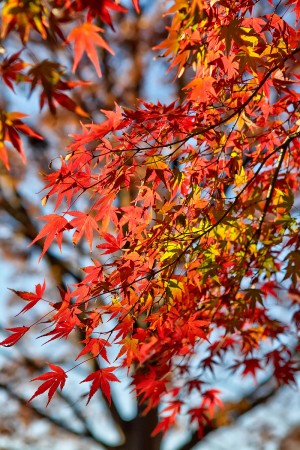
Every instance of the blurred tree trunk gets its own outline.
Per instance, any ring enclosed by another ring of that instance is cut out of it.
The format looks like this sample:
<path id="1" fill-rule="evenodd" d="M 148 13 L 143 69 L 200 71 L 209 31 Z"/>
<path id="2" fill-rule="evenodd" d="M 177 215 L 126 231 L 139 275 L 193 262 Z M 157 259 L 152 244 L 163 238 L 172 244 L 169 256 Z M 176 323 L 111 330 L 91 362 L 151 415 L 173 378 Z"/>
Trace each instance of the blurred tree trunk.
<path id="1" fill-rule="evenodd" d="M 298 426 L 294 428 L 283 438 L 281 442 L 278 450 L 299 450 L 300 448 L 300 425 L 298 425 Z"/>
<path id="2" fill-rule="evenodd" d="M 120 450 L 161 450 L 161 434 L 151 438 L 151 434 L 158 422 L 158 417 L 156 409 L 149 412 L 148 417 L 142 416 L 142 412 L 139 407 L 138 415 L 131 421 L 127 424 L 126 431 L 126 442 Z"/>

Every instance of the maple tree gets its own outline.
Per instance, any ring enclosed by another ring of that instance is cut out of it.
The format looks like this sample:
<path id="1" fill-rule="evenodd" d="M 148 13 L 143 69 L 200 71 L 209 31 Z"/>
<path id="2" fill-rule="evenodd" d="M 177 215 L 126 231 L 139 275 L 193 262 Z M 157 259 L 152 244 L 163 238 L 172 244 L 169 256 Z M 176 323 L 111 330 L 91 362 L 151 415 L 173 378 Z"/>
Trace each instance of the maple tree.
<path id="1" fill-rule="evenodd" d="M 167 37 L 153 49 L 167 60 L 176 77 L 185 79 L 180 99 L 167 105 L 139 100 L 135 108 L 115 106 L 115 110 L 101 110 L 105 118 L 100 124 L 88 119 L 89 113 L 63 92 L 89 84 L 81 79 L 70 81 L 59 63 L 47 60 L 30 65 L 19 51 L 3 58 L 0 71 L 3 81 L 13 92 L 16 83 L 30 84 L 30 93 L 39 88 L 41 109 L 46 101 L 51 113 L 56 114 L 57 104 L 83 117 L 82 132 L 74 134 L 60 165 L 45 175 L 43 206 L 51 203 L 53 212 L 40 218 L 46 223 L 32 240 L 32 246 L 44 238 L 41 258 L 56 241 L 61 251 L 64 241 L 88 247 L 92 261 L 82 269 L 84 276 L 73 287 L 61 288 L 58 301 L 45 294 L 46 285 L 37 284 L 35 292 L 14 291 L 26 304 L 21 310 L 22 315 L 42 303 L 49 306 L 47 314 L 23 326 L 7 328 L 11 334 L 0 343 L 10 347 L 47 320 L 51 329 L 42 335 L 50 341 L 67 338 L 73 333 L 80 333 L 83 347 L 77 356 L 78 363 L 65 368 L 49 363 L 51 370 L 33 379 L 43 381 L 29 401 L 48 391 L 48 404 L 58 388 L 63 389 L 68 373 L 80 365 L 97 359 L 98 367 L 80 382 L 91 384 L 87 402 L 100 390 L 110 403 L 110 383 L 118 382 L 120 369 L 131 375 L 135 391 L 146 415 L 162 405 L 159 422 L 151 432 L 154 436 L 169 429 L 182 414 L 197 428 L 197 439 L 217 425 L 222 408 L 221 393 L 211 385 L 210 375 L 221 369 L 254 377 L 270 372 L 279 385 L 296 383 L 299 324 L 299 217 L 292 206 L 298 193 L 300 160 L 299 67 L 299 31 L 300 5 L 298 1 L 272 2 L 260 10 L 257 1 L 175 0 L 166 13 L 171 19 Z M 73 46 L 73 71 L 76 75 L 85 51 L 97 74 L 101 75 L 97 47 L 113 53 L 99 23 L 113 28 L 112 11 L 126 15 L 126 8 L 112 1 L 52 1 L 50 7 L 39 1 L 6 0 L 2 10 L 2 37 L 5 41 L 13 31 L 18 33 L 25 48 L 33 31 L 42 39 Z M 19 133 L 39 139 L 40 135 L 23 122 L 24 114 L 1 111 L 1 158 L 8 170 L 7 141 L 25 158 Z M 275 302 L 293 311 L 288 318 L 277 317 L 273 310 Z M 123 192 L 131 194 L 130 203 L 122 203 Z M 109 349 L 117 347 L 117 356 L 110 357 Z M 136 0 L 133 5 L 138 14 L 140 9 Z"/>

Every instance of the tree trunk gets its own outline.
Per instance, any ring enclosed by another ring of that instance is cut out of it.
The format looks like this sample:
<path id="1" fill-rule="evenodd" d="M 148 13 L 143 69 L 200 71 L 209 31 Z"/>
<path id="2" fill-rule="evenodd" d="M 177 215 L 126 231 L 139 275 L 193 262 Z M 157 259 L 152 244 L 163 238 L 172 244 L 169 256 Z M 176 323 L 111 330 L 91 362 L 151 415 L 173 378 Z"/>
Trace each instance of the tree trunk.
<path id="1" fill-rule="evenodd" d="M 160 450 L 161 446 L 162 436 L 160 432 L 156 437 L 151 437 L 151 434 L 158 422 L 157 410 L 152 410 L 145 416 L 141 416 L 141 409 L 139 408 L 138 414 L 133 420 L 129 422 L 125 432 L 126 434 L 126 443 L 119 450 Z"/>
<path id="2" fill-rule="evenodd" d="M 279 450 L 299 450 L 300 448 L 300 427 L 298 426 L 294 428 L 282 439 L 282 440 L 279 447 Z"/>

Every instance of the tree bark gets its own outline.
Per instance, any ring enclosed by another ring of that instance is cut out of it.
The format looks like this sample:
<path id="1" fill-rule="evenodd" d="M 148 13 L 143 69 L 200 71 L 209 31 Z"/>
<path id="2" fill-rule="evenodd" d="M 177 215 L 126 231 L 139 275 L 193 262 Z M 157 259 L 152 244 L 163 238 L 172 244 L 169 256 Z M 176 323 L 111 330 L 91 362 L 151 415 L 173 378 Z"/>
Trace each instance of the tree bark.
<path id="1" fill-rule="evenodd" d="M 151 433 L 156 426 L 158 422 L 158 417 L 157 410 L 152 410 L 148 413 L 146 417 L 142 415 L 142 410 L 139 406 L 139 410 L 137 416 L 127 424 L 125 432 L 126 436 L 126 441 L 123 445 L 118 447 L 119 450 L 161 450 L 162 434 L 160 433 L 154 437 L 151 437 Z"/>
<path id="2" fill-rule="evenodd" d="M 279 447 L 279 450 L 299 450 L 300 446 L 300 426 L 298 425 L 289 432 L 282 440 Z"/>

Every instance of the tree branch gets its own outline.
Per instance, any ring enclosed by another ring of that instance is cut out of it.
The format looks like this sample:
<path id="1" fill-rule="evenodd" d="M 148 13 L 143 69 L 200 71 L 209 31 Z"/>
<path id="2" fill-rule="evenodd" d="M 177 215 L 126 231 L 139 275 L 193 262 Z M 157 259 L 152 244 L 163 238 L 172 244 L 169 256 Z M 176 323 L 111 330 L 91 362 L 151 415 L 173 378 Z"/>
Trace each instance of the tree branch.
<path id="1" fill-rule="evenodd" d="M 277 150 L 281 149 L 280 150 L 280 155 L 276 165 L 274 174 L 272 178 L 272 181 L 270 185 L 268 190 L 266 199 L 264 209 L 261 216 L 260 216 L 258 229 L 256 231 L 253 238 L 259 239 L 264 221 L 269 207 L 270 205 L 275 188 L 278 176 L 285 157 L 286 153 L 288 149 L 289 145 L 295 138 L 300 137 L 300 130 L 291 134 L 287 137 L 283 143 Z"/>
<path id="2" fill-rule="evenodd" d="M 43 411 L 36 407 L 31 404 L 30 408 L 35 414 L 38 418 L 42 419 L 46 419 L 46 420 L 64 431 L 66 431 L 78 437 L 85 438 L 91 438 L 95 442 L 100 445 L 105 449 L 110 449 L 111 447 L 105 444 L 88 429 L 86 429 L 82 432 L 79 431 L 68 426 L 69 425 L 58 418 L 53 416 L 45 414 Z M 24 406 L 27 406 L 27 401 L 18 394 L 7 384 L 0 383 L 0 389 L 6 391 L 9 396 Z"/>
<path id="3" fill-rule="evenodd" d="M 11 204 L 3 195 L 1 199 L 0 205 L 8 214 L 22 225 L 22 229 L 23 235 L 31 241 L 35 238 L 38 233 L 38 231 L 22 203 L 22 195 L 15 189 L 15 195 L 18 200 L 17 204 Z M 69 267 L 68 263 L 56 256 L 52 252 L 48 250 L 45 255 L 45 257 L 48 261 L 50 269 L 55 266 L 60 268 L 60 276 L 69 275 L 77 282 L 81 282 L 81 277 L 77 274 Z M 128 423 L 121 418 L 112 397 L 112 402 L 109 406 L 107 399 L 103 397 L 103 400 L 111 417 L 120 433 L 121 437 L 124 438 L 125 434 L 125 430 L 128 425 Z M 43 242 L 39 241 L 39 242 L 34 243 L 34 247 L 39 249 L 43 248 Z M 26 356 L 24 356 L 27 364 L 30 361 L 31 366 L 35 362 Z M 94 360 L 94 370 L 98 370 L 100 368 L 97 361 Z M 35 370 L 41 370 L 41 367 L 35 366 Z M 48 417 L 46 413 L 44 417 Z M 86 422 L 84 426 L 87 426 Z"/>

